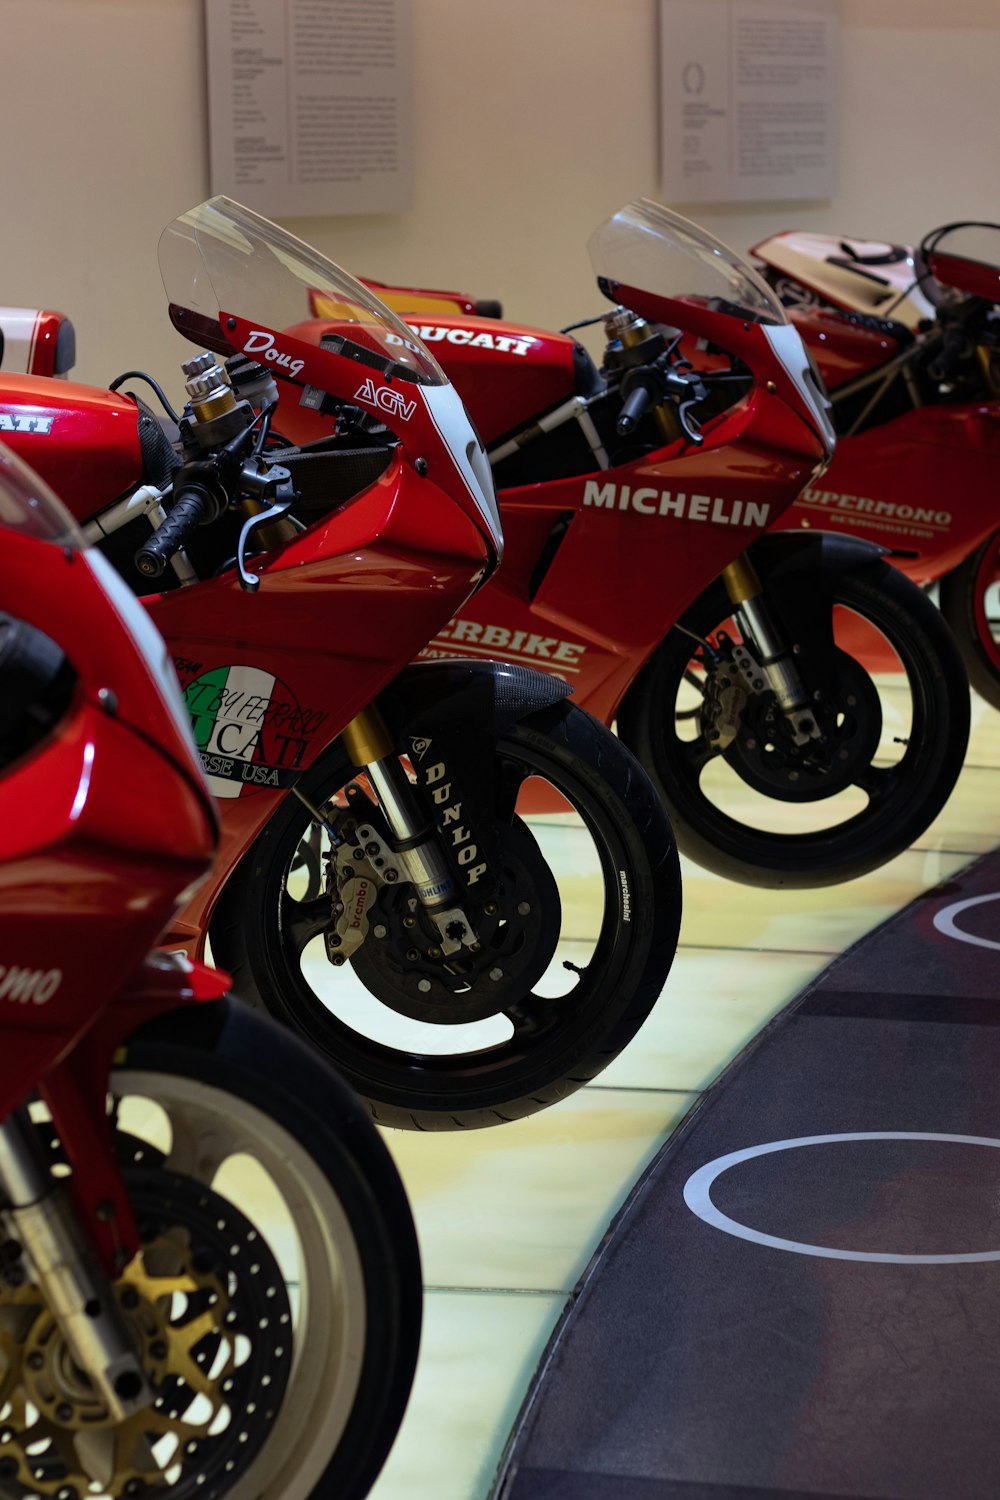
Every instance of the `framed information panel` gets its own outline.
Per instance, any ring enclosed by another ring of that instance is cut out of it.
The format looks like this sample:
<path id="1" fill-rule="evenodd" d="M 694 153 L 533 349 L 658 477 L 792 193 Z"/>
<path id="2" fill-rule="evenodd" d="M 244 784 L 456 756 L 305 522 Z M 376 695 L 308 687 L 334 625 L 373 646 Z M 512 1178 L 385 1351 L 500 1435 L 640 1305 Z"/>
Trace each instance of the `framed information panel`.
<path id="1" fill-rule="evenodd" d="M 689 202 L 827 198 L 835 193 L 839 136 L 839 0 L 660 0 L 660 98 L 662 187 L 669 202 Z"/>
<path id="2" fill-rule="evenodd" d="M 212 193 L 225 193 L 269 216 L 393 213 L 413 207 L 413 123 L 410 0 L 205 0 Z"/>

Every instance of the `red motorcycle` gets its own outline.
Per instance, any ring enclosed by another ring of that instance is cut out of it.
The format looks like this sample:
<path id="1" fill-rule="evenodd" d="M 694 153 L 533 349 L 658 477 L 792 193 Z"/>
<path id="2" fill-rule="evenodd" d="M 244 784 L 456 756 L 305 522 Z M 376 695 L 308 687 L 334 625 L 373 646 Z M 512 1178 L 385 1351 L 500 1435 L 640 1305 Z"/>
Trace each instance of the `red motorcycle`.
<path id="1" fill-rule="evenodd" d="M 801 526 L 848 532 L 892 548 L 896 565 L 921 585 L 939 580 L 941 607 L 959 643 L 972 685 L 995 707 L 1000 708 L 1000 528 L 996 478 L 1000 457 L 1000 225 L 958 222 L 931 232 L 917 249 L 788 232 L 753 247 L 768 277 L 816 359 L 830 393 L 839 440 L 836 458 L 820 484 L 807 487 L 788 517 Z"/>
<path id="2" fill-rule="evenodd" d="M 835 440 L 825 396 L 798 334 L 772 291 L 740 258 L 692 224 L 644 199 L 613 216 L 590 241 L 600 287 L 616 306 L 603 320 L 607 343 L 600 371 L 574 337 L 477 316 L 468 310 L 410 315 L 417 332 L 449 370 L 483 436 L 501 495 L 507 550 L 500 572 L 435 635 L 424 657 L 475 653 L 542 667 L 572 681 L 580 702 L 617 731 L 650 772 L 663 795 L 681 849 L 717 873 L 760 885 L 819 886 L 863 874 L 907 847 L 941 810 L 962 765 L 970 720 L 966 674 L 949 632 L 930 602 L 867 542 L 817 531 L 779 534 L 798 495 L 830 462 Z M 295 440 L 315 439 L 330 426 L 330 413 L 283 399 L 279 424 Z M 314 289 L 303 335 L 322 342 L 329 308 Z M 884 681 L 865 668 L 874 655 L 898 674 Z M 396 289 L 397 305 L 405 308 L 415 294 Z"/>
<path id="3" fill-rule="evenodd" d="M 137 589 L 164 580 L 145 605 L 169 643 L 222 825 L 221 860 L 173 924 L 169 939 L 200 958 L 207 938 L 243 997 L 292 1025 L 345 1073 L 382 1123 L 426 1129 L 489 1125 L 538 1110 L 593 1078 L 632 1037 L 659 995 L 676 947 L 680 915 L 679 865 L 667 819 L 641 768 L 605 727 L 567 701 L 568 687 L 551 676 L 483 661 L 408 665 L 499 564 L 502 536 L 488 462 L 458 397 L 426 347 L 359 283 L 282 230 L 228 200 L 213 200 L 170 224 L 160 241 L 160 265 L 174 325 L 207 351 L 186 364 L 188 398 L 173 446 L 153 413 L 134 398 L 64 382 L 0 377 L 0 412 L 35 415 L 45 430 L 19 428 L 12 438 L 69 497 L 88 531 Z M 304 455 L 268 446 L 277 377 L 309 404 L 344 403 L 360 416 L 334 440 Z M 320 289 L 335 311 L 320 346 L 297 332 L 308 289 Z M 522 815 L 538 788 L 580 816 L 529 827 Z M 380 418 L 376 434 L 366 431 L 360 412 Z M 581 915 L 580 889 L 593 901 Z"/>
<path id="4" fill-rule="evenodd" d="M 0 861 L 0 1349 L 0 1488 L 6 1496 L 254 1496 L 364 1496 L 384 1462 L 407 1401 L 419 1340 L 421 1287 L 417 1242 L 401 1183 L 378 1133 L 343 1084 L 295 1036 L 225 997 L 229 978 L 181 956 L 148 951 L 210 864 L 218 825 L 164 643 L 107 561 L 87 550 L 70 516 L 25 465 L 0 448 Z"/>

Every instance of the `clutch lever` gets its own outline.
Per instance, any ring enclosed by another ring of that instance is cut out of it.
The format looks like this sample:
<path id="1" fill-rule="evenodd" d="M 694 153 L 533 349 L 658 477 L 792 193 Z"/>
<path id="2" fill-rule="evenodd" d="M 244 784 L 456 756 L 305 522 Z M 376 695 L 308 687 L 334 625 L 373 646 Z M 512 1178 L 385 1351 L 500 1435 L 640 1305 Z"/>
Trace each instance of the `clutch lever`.
<path id="1" fill-rule="evenodd" d="M 702 444 L 704 440 L 698 421 L 692 416 L 688 415 L 692 407 L 696 406 L 703 397 L 695 396 L 683 402 L 679 403 L 676 409 L 677 420 L 691 443 L 697 446 Z"/>

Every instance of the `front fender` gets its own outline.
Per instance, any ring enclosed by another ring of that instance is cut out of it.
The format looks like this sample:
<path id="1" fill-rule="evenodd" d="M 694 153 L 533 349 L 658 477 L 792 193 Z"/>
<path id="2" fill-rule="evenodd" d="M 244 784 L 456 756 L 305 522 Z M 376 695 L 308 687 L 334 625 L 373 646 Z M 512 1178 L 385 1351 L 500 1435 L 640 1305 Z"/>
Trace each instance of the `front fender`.
<path id="1" fill-rule="evenodd" d="M 815 532 L 779 532 L 766 534 L 751 545 L 748 552 L 762 585 L 764 602 L 787 647 L 795 647 L 800 670 L 807 674 L 812 688 L 832 688 L 837 679 L 837 658 L 834 635 L 833 606 L 839 580 L 848 574 L 879 573 L 888 550 L 866 541 L 833 533 Z M 733 610 L 720 577 L 690 607 L 678 622 L 679 628 L 698 635 L 729 617 Z"/>
<path id="2" fill-rule="evenodd" d="M 832 533 L 780 532 L 763 536 L 748 549 L 763 587 L 767 607 L 788 646 L 798 647 L 802 667 L 808 669 L 813 685 L 829 688 L 836 673 L 833 619 L 833 602 L 838 581 L 845 575 L 880 569 L 887 550 L 867 541 Z"/>
<path id="3" fill-rule="evenodd" d="M 507 778 L 496 757 L 497 741 L 515 724 L 566 699 L 572 689 L 558 678 L 515 665 L 497 662 L 457 660 L 413 665 L 403 672 L 379 698 L 378 704 L 392 732 L 397 748 L 407 754 L 416 774 L 418 791 L 431 823 L 450 862 L 461 889 L 481 901 L 492 893 L 499 877 L 498 829 L 512 816 L 517 786 Z"/>
<path id="4" fill-rule="evenodd" d="M 749 554 L 762 581 L 782 582 L 793 575 L 834 579 L 851 572 L 856 572 L 888 555 L 889 549 L 865 540 L 837 533 L 817 531 L 777 531 L 764 534 L 749 547 Z"/>
<path id="5" fill-rule="evenodd" d="M 407 737 L 430 736 L 446 726 L 464 725 L 467 731 L 485 730 L 492 739 L 525 717 L 566 698 L 572 690 L 567 683 L 552 675 L 505 662 L 460 659 L 412 664 L 380 696 L 378 704 L 390 725 L 397 730 L 404 726 Z"/>

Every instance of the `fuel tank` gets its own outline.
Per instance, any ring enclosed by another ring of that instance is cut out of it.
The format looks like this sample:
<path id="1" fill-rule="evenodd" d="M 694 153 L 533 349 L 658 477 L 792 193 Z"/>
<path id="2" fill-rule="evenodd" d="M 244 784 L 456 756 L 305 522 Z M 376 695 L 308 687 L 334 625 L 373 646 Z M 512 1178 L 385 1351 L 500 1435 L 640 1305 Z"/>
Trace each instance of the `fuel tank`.
<path id="1" fill-rule="evenodd" d="M 457 388 L 486 446 L 524 425 L 538 415 L 572 396 L 575 390 L 574 341 L 571 337 L 494 319 L 440 315 L 433 320 L 408 319 Z"/>
<path id="2" fill-rule="evenodd" d="M 486 447 L 502 436 L 514 432 L 539 415 L 572 396 L 576 390 L 573 337 L 492 318 L 460 314 L 414 314 L 405 308 L 401 314 L 427 345 L 457 389 Z M 279 426 L 294 442 L 306 442 L 329 434 L 330 422 L 305 408 L 282 401 Z M 319 320 L 295 326 L 295 336 L 317 344 L 331 325 Z"/>
<path id="3" fill-rule="evenodd" d="M 139 412 L 134 400 L 100 388 L 39 376 L 0 373 L 0 437 L 48 482 L 75 517 L 83 522 L 142 481 L 143 468 L 138 429 Z"/>

